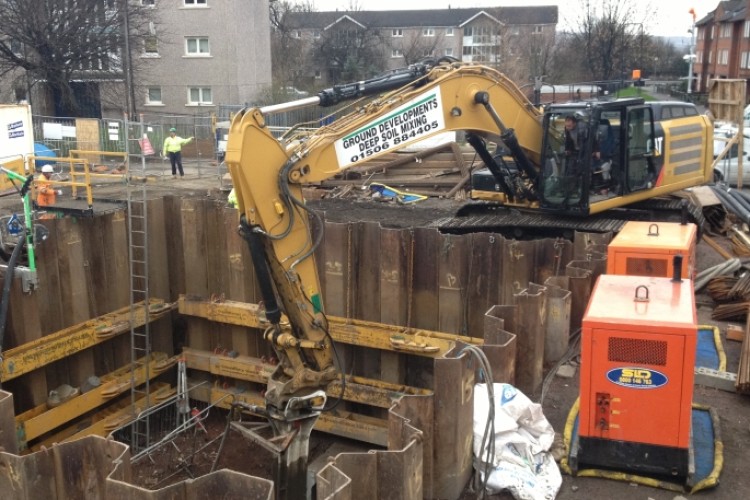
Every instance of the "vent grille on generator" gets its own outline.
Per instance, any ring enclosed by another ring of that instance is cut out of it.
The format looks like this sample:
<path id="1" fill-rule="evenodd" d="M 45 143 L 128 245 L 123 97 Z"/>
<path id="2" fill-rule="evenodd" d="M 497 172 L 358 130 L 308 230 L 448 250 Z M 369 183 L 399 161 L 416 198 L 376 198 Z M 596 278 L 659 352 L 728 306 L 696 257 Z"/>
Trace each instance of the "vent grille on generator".
<path id="1" fill-rule="evenodd" d="M 624 362 L 637 364 L 666 365 L 667 357 L 667 341 L 633 339 L 610 337 L 608 340 L 608 360 L 615 362 Z"/>

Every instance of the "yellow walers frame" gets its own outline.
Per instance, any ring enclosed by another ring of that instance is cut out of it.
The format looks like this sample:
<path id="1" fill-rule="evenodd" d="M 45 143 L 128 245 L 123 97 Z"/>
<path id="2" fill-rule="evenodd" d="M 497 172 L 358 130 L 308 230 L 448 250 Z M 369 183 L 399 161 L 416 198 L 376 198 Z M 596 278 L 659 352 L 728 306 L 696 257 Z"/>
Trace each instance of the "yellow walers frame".
<path id="1" fill-rule="evenodd" d="M 384 447 L 388 447 L 388 420 L 360 415 L 347 412 L 324 412 L 319 417 L 315 425 L 315 430 Z M 213 387 L 198 387 L 191 391 L 191 398 L 211 404 L 221 408 L 230 409 L 232 402 L 240 402 L 261 407 L 265 406 L 265 399 L 259 392 L 249 391 L 237 392 L 229 388 L 225 389 L 215 386 Z"/>
<path id="2" fill-rule="evenodd" d="M 3 353 L 2 365 L 0 365 L 0 381 L 5 382 L 91 347 L 130 330 L 131 307 L 127 306 L 113 312 L 64 329 L 57 332 L 8 350 Z M 142 327 L 146 321 L 150 322 L 156 320 L 175 308 L 175 304 L 156 299 L 150 299 L 148 317 L 144 314 L 143 307 L 135 307 L 134 328 Z"/>
<path id="3" fill-rule="evenodd" d="M 483 339 L 439 332 L 344 318 L 328 315 L 330 334 L 334 341 L 347 344 L 426 357 L 437 358 L 442 357 L 455 347 L 457 341 L 475 345 L 483 345 Z M 214 302 L 200 297 L 181 295 L 177 302 L 180 314 L 204 318 L 211 321 L 261 329 L 267 328 L 268 324 L 264 319 L 260 305 L 230 301 Z M 417 349 L 407 351 L 396 348 L 391 340 L 397 337 L 407 343 L 411 342 L 429 345 L 437 350 Z"/>
<path id="4" fill-rule="evenodd" d="M 214 375 L 265 384 L 276 366 L 253 357 L 240 355 L 234 358 L 188 347 L 183 347 L 183 354 L 188 368 L 208 372 Z M 394 404 L 393 397 L 399 394 L 419 395 L 426 396 L 433 394 L 431 390 L 390 383 L 368 378 L 345 375 L 346 385 L 344 400 L 351 401 L 375 407 L 389 408 Z M 329 398 L 338 398 L 341 393 L 342 385 L 340 379 L 331 382 L 327 388 Z"/>
<path id="5" fill-rule="evenodd" d="M 56 428 L 61 426 L 90 411 L 110 401 L 131 388 L 133 375 L 137 386 L 146 381 L 146 373 L 151 378 L 155 378 L 176 363 L 177 357 L 168 358 L 166 354 L 156 352 L 151 354 L 150 359 L 144 358 L 139 359 L 134 365 L 127 365 L 101 377 L 101 385 L 71 399 L 54 408 L 49 408 L 44 404 L 16 416 L 16 427 L 19 440 L 19 448 L 26 449 L 26 443 Z"/>
<path id="6" fill-rule="evenodd" d="M 147 399 L 153 405 L 155 400 L 157 404 L 176 394 L 176 390 L 167 383 L 158 383 L 151 384 L 148 399 L 146 396 L 136 401 L 134 405 L 129 404 L 131 399 L 127 398 L 93 415 L 88 426 L 83 428 L 79 425 L 72 425 L 48 437 L 32 446 L 31 450 L 36 451 L 43 448 L 49 448 L 54 444 L 73 440 L 90 435 L 97 435 L 105 438 L 114 430 L 134 420 L 146 407 Z"/>
<path id="7" fill-rule="evenodd" d="M 89 168 L 87 160 L 70 157 L 49 157 L 30 155 L 31 164 L 37 160 L 53 161 L 57 163 L 67 163 L 71 181 L 59 181 L 53 180 L 45 181 L 54 186 L 72 186 L 72 196 L 77 196 L 77 188 L 81 187 L 86 189 L 86 193 L 87 203 L 90 208 L 93 204 L 93 200 Z M 74 166 L 77 164 L 83 164 L 84 171 L 83 174 L 76 174 Z M 33 183 L 34 191 L 33 195 L 36 200 L 37 194 L 37 185 L 39 181 L 38 179 Z M 84 182 L 75 182 L 76 176 L 84 175 Z"/>

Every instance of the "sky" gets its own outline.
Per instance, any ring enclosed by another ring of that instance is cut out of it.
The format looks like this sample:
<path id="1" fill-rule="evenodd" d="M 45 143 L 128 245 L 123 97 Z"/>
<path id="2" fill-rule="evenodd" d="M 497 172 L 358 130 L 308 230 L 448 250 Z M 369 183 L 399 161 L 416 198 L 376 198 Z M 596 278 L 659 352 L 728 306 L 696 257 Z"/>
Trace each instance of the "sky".
<path id="1" fill-rule="evenodd" d="M 583 10 L 587 0 L 418 0 L 311 0 L 318 11 L 345 10 L 354 2 L 362 10 L 398 10 L 456 8 L 498 6 L 525 6 L 558 5 L 559 19 L 558 30 L 577 25 L 576 20 Z M 693 21 L 689 9 L 694 7 L 698 21 L 716 7 L 720 0 L 627 0 L 638 11 L 638 18 L 632 21 L 644 22 L 644 28 L 650 35 L 689 37 L 688 31 Z M 602 0 L 588 0 L 592 8 L 601 8 Z"/>

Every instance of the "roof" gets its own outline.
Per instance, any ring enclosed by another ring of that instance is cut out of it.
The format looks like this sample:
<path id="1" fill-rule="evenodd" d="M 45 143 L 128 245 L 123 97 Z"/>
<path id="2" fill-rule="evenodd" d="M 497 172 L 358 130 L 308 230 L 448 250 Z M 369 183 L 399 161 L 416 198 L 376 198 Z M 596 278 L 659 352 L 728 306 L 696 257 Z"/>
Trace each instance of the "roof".
<path id="1" fill-rule="evenodd" d="M 458 27 L 477 17 L 486 16 L 490 19 L 494 19 L 504 24 L 515 25 L 531 25 L 558 24 L 558 6 L 550 6 L 520 7 L 498 7 L 389 11 L 338 11 L 316 12 L 288 12 L 285 16 L 286 25 L 293 29 L 325 29 L 340 20 L 348 18 L 356 23 L 373 28 L 441 27 Z"/>
<path id="2" fill-rule="evenodd" d="M 743 0 L 729 0 L 720 3 L 718 10 L 723 10 L 723 15 L 721 15 L 715 20 L 718 22 L 730 22 L 744 20 L 746 12 L 746 2 Z"/>

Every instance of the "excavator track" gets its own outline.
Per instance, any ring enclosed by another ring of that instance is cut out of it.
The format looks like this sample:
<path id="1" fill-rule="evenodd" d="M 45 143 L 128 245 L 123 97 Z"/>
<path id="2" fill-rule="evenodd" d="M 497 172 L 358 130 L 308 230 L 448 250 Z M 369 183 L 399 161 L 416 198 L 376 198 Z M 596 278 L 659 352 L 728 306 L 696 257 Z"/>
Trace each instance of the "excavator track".
<path id="1" fill-rule="evenodd" d="M 618 233 L 628 220 L 663 222 L 678 222 L 682 221 L 683 200 L 674 198 L 655 198 L 633 204 L 627 207 L 609 210 L 603 213 L 580 217 L 565 216 L 541 213 L 537 211 L 528 211 L 488 204 L 472 204 L 462 207 L 456 216 L 438 219 L 432 224 L 444 233 L 461 234 L 476 232 L 496 232 L 508 237 L 523 239 L 530 239 L 542 237 L 563 237 L 571 240 L 576 231 L 603 233 L 609 232 Z M 701 207 L 687 201 L 687 221 L 697 224 L 700 233 L 705 220 Z"/>

